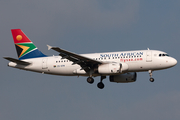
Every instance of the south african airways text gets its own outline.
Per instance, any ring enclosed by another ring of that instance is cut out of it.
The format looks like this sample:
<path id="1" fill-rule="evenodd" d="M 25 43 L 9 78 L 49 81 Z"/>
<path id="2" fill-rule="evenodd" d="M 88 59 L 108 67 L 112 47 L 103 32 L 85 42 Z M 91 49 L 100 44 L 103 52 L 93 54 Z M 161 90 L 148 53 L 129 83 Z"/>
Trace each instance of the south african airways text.
<path id="1" fill-rule="evenodd" d="M 128 56 L 139 56 L 143 55 L 143 52 L 132 52 L 130 53 L 122 53 L 108 54 L 100 54 L 100 58 L 105 57 L 115 57 Z"/>

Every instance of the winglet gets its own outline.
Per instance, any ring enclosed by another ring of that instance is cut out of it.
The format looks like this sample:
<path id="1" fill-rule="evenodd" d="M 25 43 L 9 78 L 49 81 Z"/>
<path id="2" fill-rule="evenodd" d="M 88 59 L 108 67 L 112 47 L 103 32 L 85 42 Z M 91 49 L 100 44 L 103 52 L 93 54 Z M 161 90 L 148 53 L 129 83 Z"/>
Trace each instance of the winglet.
<path id="1" fill-rule="evenodd" d="M 47 45 L 47 46 L 49 51 L 51 48 L 53 47 L 49 45 Z"/>

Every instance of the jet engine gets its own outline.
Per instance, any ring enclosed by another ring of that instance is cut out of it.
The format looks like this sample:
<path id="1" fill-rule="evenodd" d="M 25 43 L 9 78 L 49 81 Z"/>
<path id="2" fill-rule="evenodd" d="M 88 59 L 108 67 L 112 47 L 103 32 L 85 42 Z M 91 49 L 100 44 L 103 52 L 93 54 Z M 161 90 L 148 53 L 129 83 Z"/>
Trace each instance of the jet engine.
<path id="1" fill-rule="evenodd" d="M 98 73 L 103 74 L 110 74 L 121 73 L 127 70 L 128 70 L 128 65 L 125 63 L 108 63 L 106 64 L 101 64 L 98 68 Z"/>
<path id="2" fill-rule="evenodd" d="M 136 72 L 131 72 L 127 73 L 118 75 L 113 75 L 109 77 L 110 82 L 124 83 L 133 82 L 135 82 L 137 77 L 137 76 Z"/>

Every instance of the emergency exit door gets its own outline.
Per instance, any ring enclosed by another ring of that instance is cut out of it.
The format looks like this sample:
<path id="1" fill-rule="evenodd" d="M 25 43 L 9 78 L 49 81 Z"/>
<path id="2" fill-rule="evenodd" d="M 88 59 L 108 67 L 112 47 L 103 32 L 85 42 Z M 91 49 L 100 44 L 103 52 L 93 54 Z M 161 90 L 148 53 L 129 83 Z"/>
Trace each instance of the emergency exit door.
<path id="1" fill-rule="evenodd" d="M 48 68 L 47 65 L 47 58 L 43 58 L 45 59 L 42 59 L 42 69 L 47 69 Z"/>
<path id="2" fill-rule="evenodd" d="M 146 62 L 152 62 L 152 51 L 147 51 L 146 54 Z"/>

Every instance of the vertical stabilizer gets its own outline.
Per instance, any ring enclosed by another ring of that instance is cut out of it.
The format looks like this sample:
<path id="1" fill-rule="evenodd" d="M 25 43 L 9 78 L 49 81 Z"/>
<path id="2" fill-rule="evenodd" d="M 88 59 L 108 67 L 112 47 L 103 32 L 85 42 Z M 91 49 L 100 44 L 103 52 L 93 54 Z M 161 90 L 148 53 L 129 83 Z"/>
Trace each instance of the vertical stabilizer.
<path id="1" fill-rule="evenodd" d="M 40 57 L 46 57 L 46 55 L 45 55 L 40 51 L 38 49 L 31 41 L 23 32 L 21 29 L 13 29 L 11 30 L 14 41 L 14 42 L 16 49 L 18 57 L 20 60 L 23 59 L 35 58 Z"/>

